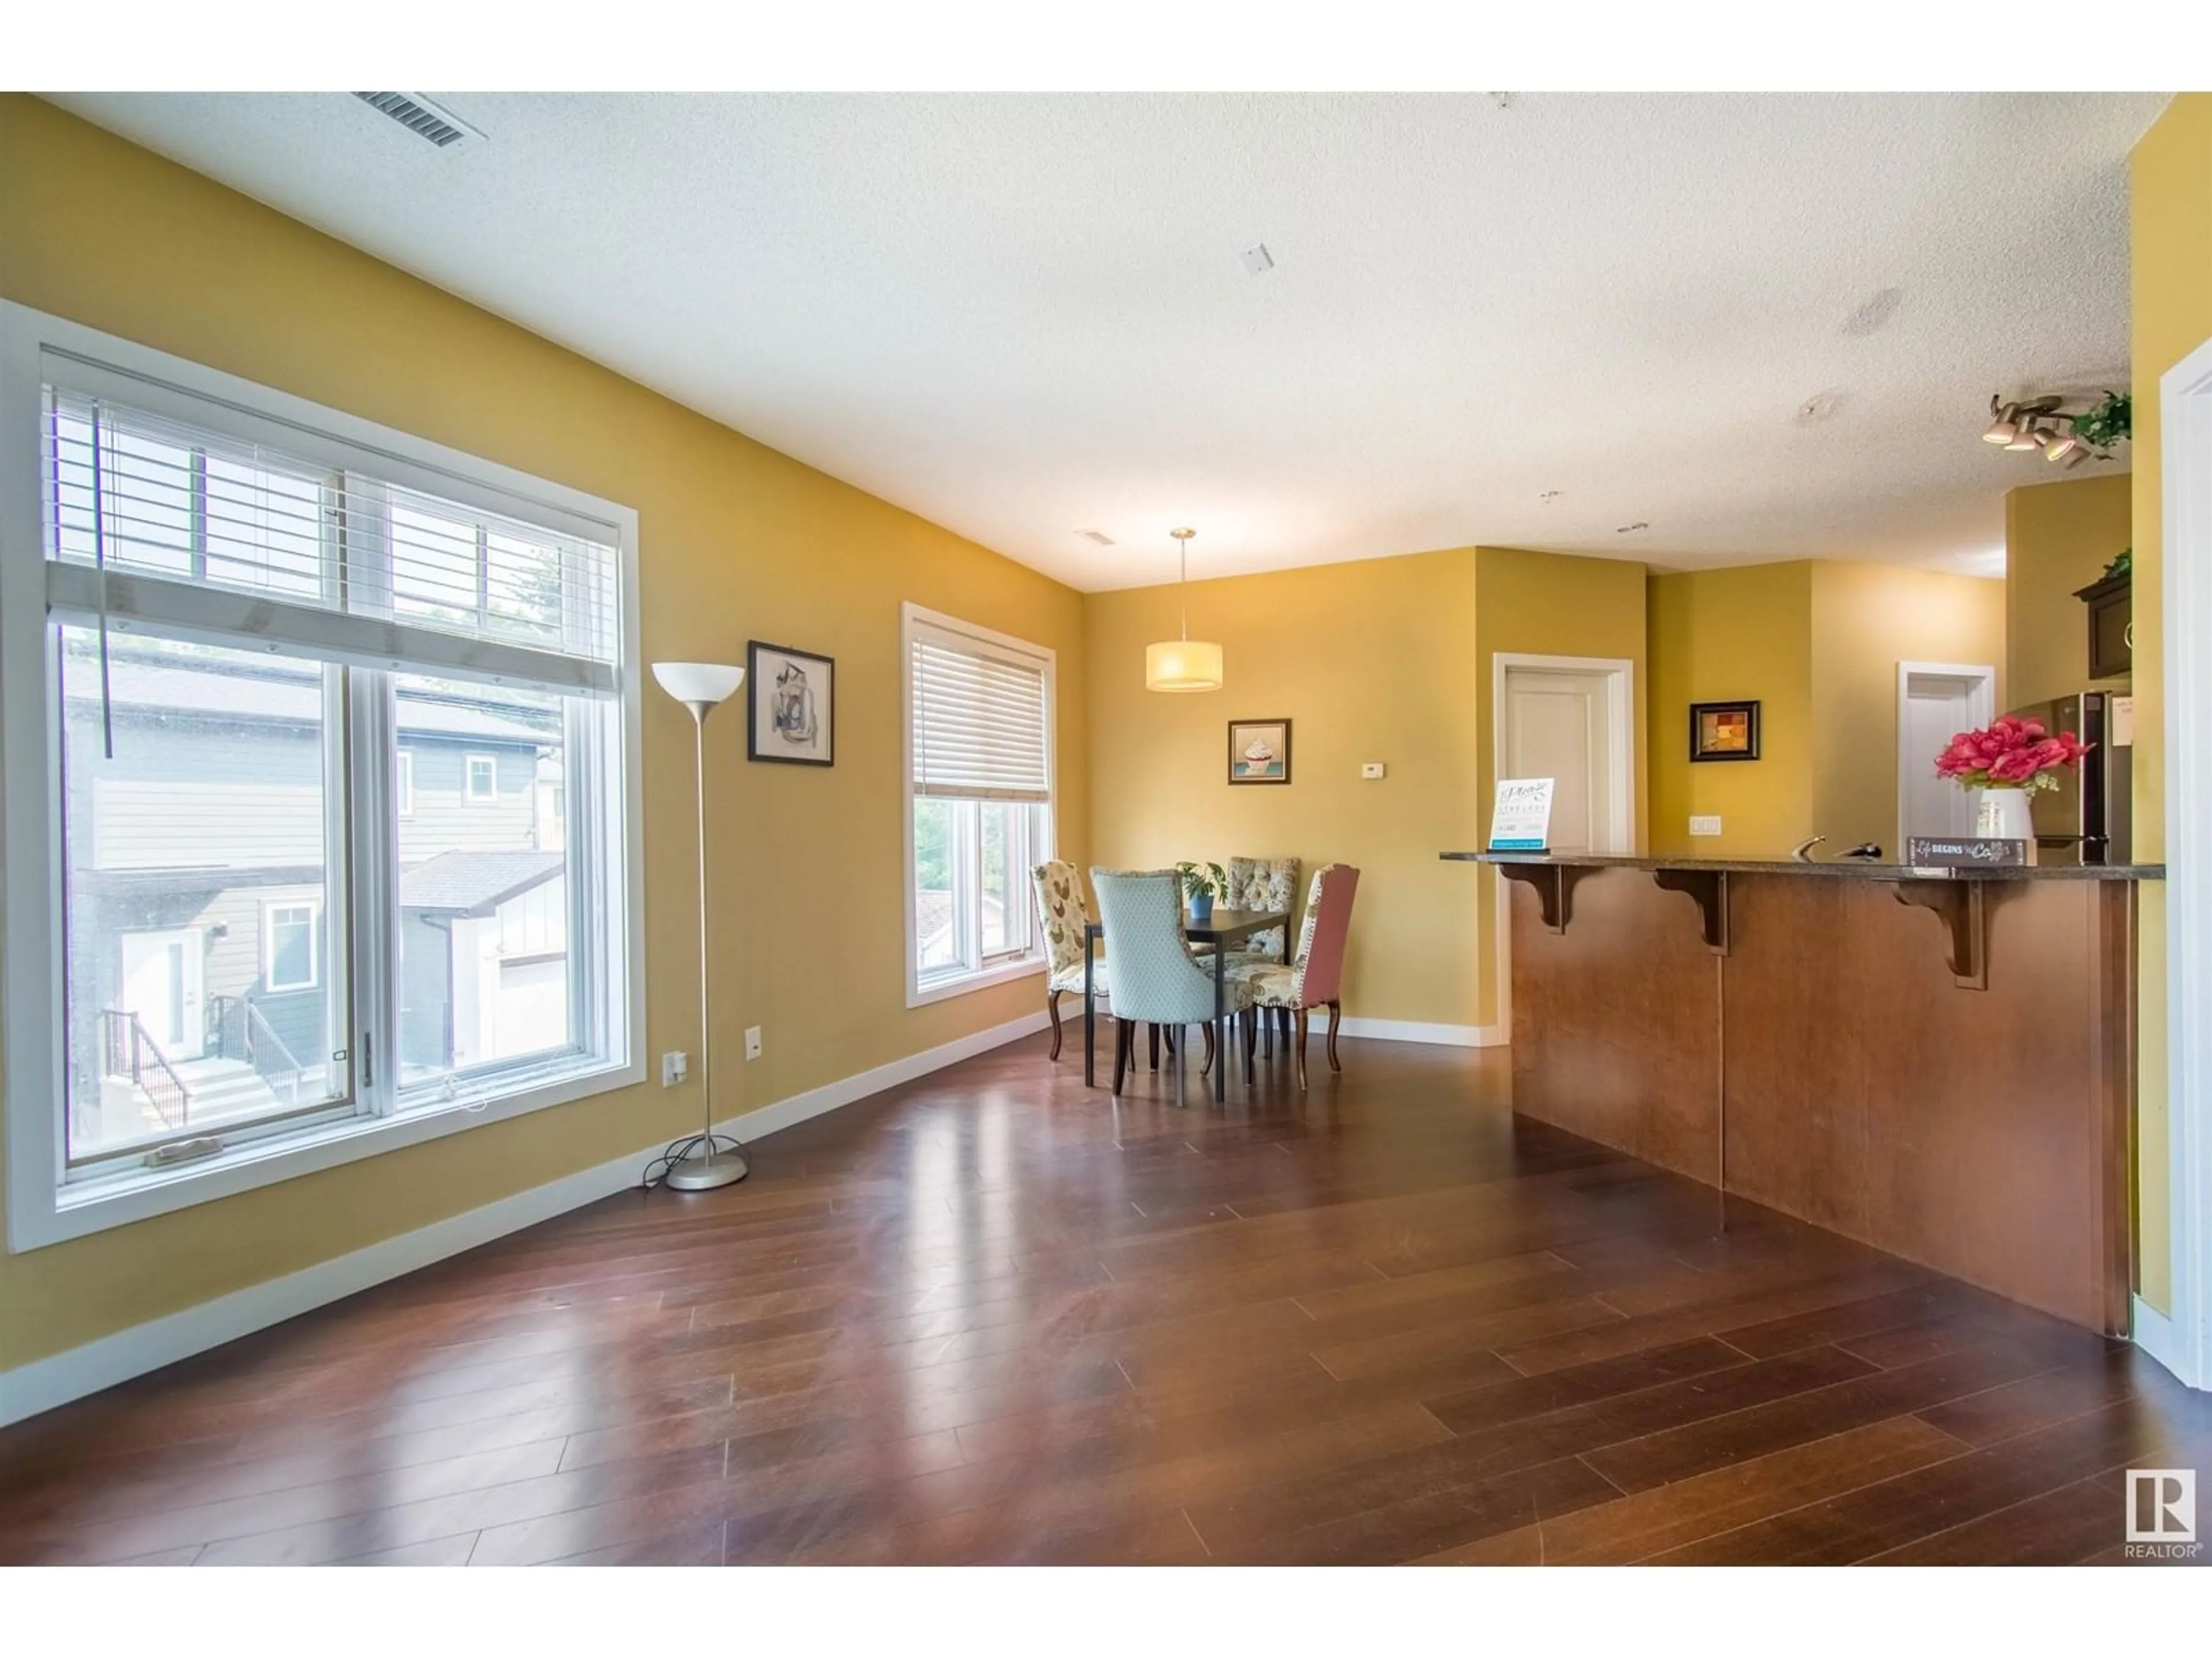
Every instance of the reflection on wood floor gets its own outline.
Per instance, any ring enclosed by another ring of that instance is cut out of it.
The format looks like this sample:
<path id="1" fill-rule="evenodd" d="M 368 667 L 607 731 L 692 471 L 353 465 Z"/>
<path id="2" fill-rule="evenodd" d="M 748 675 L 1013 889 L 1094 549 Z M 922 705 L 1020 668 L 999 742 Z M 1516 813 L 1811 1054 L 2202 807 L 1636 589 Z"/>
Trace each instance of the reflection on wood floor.
<path id="1" fill-rule="evenodd" d="M 16 1562 L 751 1563 L 2056 1562 L 2122 1558 L 2124 1469 L 2212 1465 L 2212 1407 L 2133 1351 L 1752 1206 L 1719 1203 L 1711 1190 L 1510 1114 L 1507 1054 L 1346 1040 L 1343 1070 L 1298 1093 L 1280 1056 L 1225 1107 L 1173 1104 L 1168 1073 L 1141 1072 L 1122 1101 L 1081 1086 L 1079 1044 L 1048 1066 L 1040 1036 L 760 1142 L 751 1179 L 724 1192 L 614 1198 L 0 1434 L 0 1560 Z"/>

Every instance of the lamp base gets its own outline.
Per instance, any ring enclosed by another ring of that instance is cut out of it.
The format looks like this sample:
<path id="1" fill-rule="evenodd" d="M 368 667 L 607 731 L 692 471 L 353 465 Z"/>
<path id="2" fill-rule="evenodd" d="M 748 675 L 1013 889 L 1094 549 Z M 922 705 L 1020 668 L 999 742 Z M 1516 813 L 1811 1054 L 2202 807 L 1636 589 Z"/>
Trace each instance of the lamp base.
<path id="1" fill-rule="evenodd" d="M 701 1136 L 684 1145 L 671 1157 L 663 1182 L 669 1188 L 684 1191 L 710 1190 L 730 1185 L 744 1179 L 749 1172 L 749 1163 L 741 1146 L 729 1138 Z"/>

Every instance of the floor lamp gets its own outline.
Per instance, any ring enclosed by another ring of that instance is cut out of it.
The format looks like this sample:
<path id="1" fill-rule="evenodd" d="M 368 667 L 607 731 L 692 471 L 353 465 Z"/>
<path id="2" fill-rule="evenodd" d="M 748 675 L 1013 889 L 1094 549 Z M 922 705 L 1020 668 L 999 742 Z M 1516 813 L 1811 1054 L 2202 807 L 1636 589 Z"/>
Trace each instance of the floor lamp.
<path id="1" fill-rule="evenodd" d="M 698 1040 L 700 1079 L 705 1101 L 704 1132 L 672 1145 L 663 1155 L 665 1185 L 679 1190 L 704 1190 L 734 1183 L 745 1176 L 750 1168 L 742 1142 L 715 1135 L 709 1054 L 710 1006 L 708 991 L 708 865 L 703 730 L 707 716 L 742 686 L 745 670 L 733 665 L 693 662 L 665 662 L 653 664 L 653 672 L 663 689 L 690 708 L 695 721 L 696 786 L 698 839 L 698 889 L 702 1022 Z"/>

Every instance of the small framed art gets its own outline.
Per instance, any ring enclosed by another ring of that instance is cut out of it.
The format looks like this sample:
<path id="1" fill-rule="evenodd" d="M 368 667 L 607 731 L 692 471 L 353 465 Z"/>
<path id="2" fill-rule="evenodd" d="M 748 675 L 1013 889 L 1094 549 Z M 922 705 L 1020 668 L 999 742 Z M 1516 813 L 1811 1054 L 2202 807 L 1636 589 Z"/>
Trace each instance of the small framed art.
<path id="1" fill-rule="evenodd" d="M 1228 726 L 1228 781 L 1232 784 L 1287 784 L 1291 778 L 1291 721 L 1282 720 L 1231 721 Z"/>
<path id="2" fill-rule="evenodd" d="M 835 665 L 832 658 L 757 641 L 748 641 L 748 755 L 750 760 L 829 767 L 834 764 Z"/>
<path id="3" fill-rule="evenodd" d="M 1694 763 L 1758 760 L 1760 750 L 1759 702 L 1754 701 L 1699 702 L 1690 705 L 1690 760 Z"/>

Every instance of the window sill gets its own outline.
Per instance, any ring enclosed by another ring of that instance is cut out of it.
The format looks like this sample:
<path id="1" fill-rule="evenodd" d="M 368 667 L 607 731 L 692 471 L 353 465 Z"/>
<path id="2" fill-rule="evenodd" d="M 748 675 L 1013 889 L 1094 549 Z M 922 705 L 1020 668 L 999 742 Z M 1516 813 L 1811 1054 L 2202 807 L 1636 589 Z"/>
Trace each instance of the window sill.
<path id="1" fill-rule="evenodd" d="M 1042 955 L 1032 955 L 1014 962 L 987 968 L 975 974 L 921 984 L 908 981 L 907 1006 L 911 1008 L 929 1005 L 1022 978 L 1042 975 L 1047 966 Z"/>
<path id="2" fill-rule="evenodd" d="M 410 1109 L 397 1115 L 350 1120 L 326 1127 L 308 1141 L 249 1143 L 203 1162 L 159 1170 L 138 1167 L 121 1174 L 48 1190 L 41 1205 L 23 1204 L 20 1189 L 9 1207 L 9 1251 L 16 1255 L 478 1127 L 643 1083 L 647 1073 L 642 1062 L 631 1062 L 579 1073 L 488 1102 Z"/>

